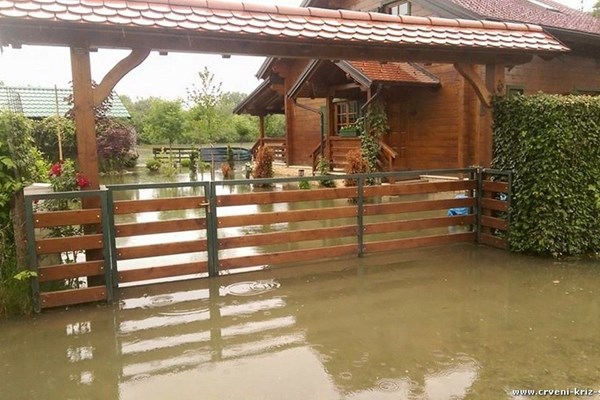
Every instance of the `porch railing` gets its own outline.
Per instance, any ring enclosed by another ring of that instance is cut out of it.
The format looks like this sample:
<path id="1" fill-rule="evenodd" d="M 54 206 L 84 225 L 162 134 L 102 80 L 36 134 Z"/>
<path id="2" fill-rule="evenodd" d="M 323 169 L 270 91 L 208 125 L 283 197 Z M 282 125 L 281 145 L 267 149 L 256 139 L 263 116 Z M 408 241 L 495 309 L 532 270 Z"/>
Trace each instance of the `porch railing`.
<path id="1" fill-rule="evenodd" d="M 256 156 L 256 153 L 259 147 L 264 145 L 269 148 L 273 151 L 274 159 L 276 161 L 284 163 L 287 162 L 287 146 L 285 138 L 259 138 L 250 150 L 254 157 Z"/>

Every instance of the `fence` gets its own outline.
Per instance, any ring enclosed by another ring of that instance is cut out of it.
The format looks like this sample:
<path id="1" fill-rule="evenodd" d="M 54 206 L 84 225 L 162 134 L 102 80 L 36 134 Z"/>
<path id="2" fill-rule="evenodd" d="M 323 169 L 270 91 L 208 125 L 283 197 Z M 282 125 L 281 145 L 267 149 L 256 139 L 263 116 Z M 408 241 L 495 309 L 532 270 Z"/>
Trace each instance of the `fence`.
<path id="1" fill-rule="evenodd" d="M 469 169 L 451 170 L 417 171 L 354 175 L 211 182 L 189 182 L 156 184 L 112 185 L 103 191 L 63 193 L 27 196 L 31 264 L 39 272 L 33 291 L 39 294 L 39 308 L 112 299 L 112 288 L 170 279 L 193 278 L 256 267 L 267 267 L 329 258 L 464 242 L 477 242 L 507 249 L 506 233 L 509 225 L 510 174 L 502 171 Z M 96 196 L 100 206 L 89 209 L 55 212 L 34 210 L 33 202 L 40 200 Z M 38 290 L 39 284 L 51 280 L 62 282 L 66 279 L 89 277 L 100 274 L 108 284 L 89 287 Z M 64 258 L 64 252 L 86 250 L 93 258 L 71 264 L 42 266 L 38 262 L 40 255 L 57 254 Z M 93 224 L 79 237 L 44 238 L 41 229 L 74 224 Z M 460 179 L 427 182 L 416 181 L 382 185 L 367 185 L 374 180 L 403 181 L 410 175 L 458 175 Z M 338 187 L 330 188 L 318 185 L 338 180 Z M 350 180 L 355 186 L 341 187 L 339 180 Z M 94 253 L 102 249 L 102 257 Z"/>

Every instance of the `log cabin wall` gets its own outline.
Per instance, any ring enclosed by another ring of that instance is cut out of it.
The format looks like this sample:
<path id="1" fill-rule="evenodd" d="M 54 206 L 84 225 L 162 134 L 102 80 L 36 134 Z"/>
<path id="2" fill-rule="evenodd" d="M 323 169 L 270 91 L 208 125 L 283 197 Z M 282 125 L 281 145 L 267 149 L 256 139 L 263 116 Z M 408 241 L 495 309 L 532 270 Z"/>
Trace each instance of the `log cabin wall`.
<path id="1" fill-rule="evenodd" d="M 386 90 L 386 99 L 390 129 L 390 134 L 385 136 L 385 141 L 398 152 L 399 156 L 396 160 L 395 167 L 401 169 L 454 168 L 460 166 L 458 148 L 465 148 L 464 107 L 462 100 L 464 89 L 464 80 L 457 75 L 451 65 L 429 65 L 427 69 L 440 78 L 442 85 L 440 89 L 426 88 L 414 88 L 400 87 Z"/>
<path id="2" fill-rule="evenodd" d="M 546 93 L 563 94 L 574 94 L 580 91 L 600 91 L 600 58 L 597 59 L 569 54 L 549 61 L 544 61 L 537 57 L 530 63 L 517 66 L 507 71 L 506 80 L 508 88 L 514 87 L 524 89 L 524 94 L 534 94 L 541 91 Z"/>
<path id="3" fill-rule="evenodd" d="M 315 112 L 310 111 L 295 104 L 292 99 L 286 99 L 286 133 L 288 158 L 287 159 L 289 165 L 308 165 L 312 164 L 311 153 L 320 142 L 321 129 L 320 124 L 320 116 Z M 285 60 L 277 63 L 275 67 L 275 71 L 280 77 L 284 79 L 284 95 L 289 91 L 307 66 L 309 62 L 308 60 Z M 297 103 L 316 110 L 325 105 L 325 99 L 308 99 L 298 98 Z"/>
<path id="4" fill-rule="evenodd" d="M 294 134 L 292 145 L 287 147 L 290 154 L 290 164 L 297 165 L 312 165 L 311 152 L 319 145 L 321 135 L 320 116 L 316 113 L 294 105 L 294 114 L 295 116 L 292 127 Z M 318 111 L 320 107 L 325 105 L 325 99 L 297 99 L 298 103 L 309 107 Z"/>

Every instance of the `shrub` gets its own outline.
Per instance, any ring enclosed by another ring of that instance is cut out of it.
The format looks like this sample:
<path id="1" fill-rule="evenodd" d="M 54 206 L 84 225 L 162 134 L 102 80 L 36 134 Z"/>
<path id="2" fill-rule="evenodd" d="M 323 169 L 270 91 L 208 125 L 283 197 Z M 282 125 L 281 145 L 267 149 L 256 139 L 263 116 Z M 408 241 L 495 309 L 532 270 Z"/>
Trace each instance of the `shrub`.
<path id="1" fill-rule="evenodd" d="M 300 181 L 298 187 L 299 185 L 299 189 L 307 190 L 311 188 L 310 182 L 308 180 L 304 179 Z"/>
<path id="2" fill-rule="evenodd" d="M 233 178 L 234 172 L 229 163 L 222 163 L 221 165 L 221 169 L 223 176 L 224 179 L 228 179 Z"/>
<path id="3" fill-rule="evenodd" d="M 38 149 L 44 154 L 47 160 L 59 160 L 58 131 L 60 130 L 63 155 L 63 159 L 71 158 L 73 159 L 77 157 L 77 152 L 75 131 L 75 127 L 74 123 L 71 119 L 63 117 L 52 116 L 33 123 L 33 127 L 32 136 Z"/>
<path id="4" fill-rule="evenodd" d="M 139 157 L 135 150 L 136 136 L 132 127 L 118 120 L 106 118 L 97 123 L 97 147 L 99 164 L 100 170 L 104 172 L 119 171 L 124 169 Z"/>
<path id="5" fill-rule="evenodd" d="M 355 174 L 366 173 L 369 169 L 368 162 L 363 156 L 361 151 L 357 149 L 351 150 L 346 154 L 346 161 L 345 172 L 348 174 Z M 357 186 L 357 179 L 346 179 L 344 182 L 346 186 Z"/>
<path id="6" fill-rule="evenodd" d="M 511 249 L 515 251 L 546 255 L 560 256 L 573 255 L 600 251 L 600 98 L 581 96 L 536 95 L 532 96 L 518 96 L 496 101 L 494 105 L 494 168 L 513 170 L 511 213 L 509 240 Z"/>
<path id="7" fill-rule="evenodd" d="M 182 158 L 181 161 L 181 166 L 185 168 L 189 168 L 191 164 L 191 162 L 189 158 Z"/>
<path id="8" fill-rule="evenodd" d="M 162 163 L 157 159 L 151 159 L 146 162 L 146 168 L 153 172 L 155 172 L 159 171 L 160 168 Z"/>
<path id="9" fill-rule="evenodd" d="M 331 170 L 329 161 L 325 158 L 321 156 L 320 155 L 317 164 L 317 169 L 319 173 L 319 175 L 324 176 L 329 175 L 330 171 Z M 330 179 L 325 179 L 320 181 L 319 180 L 319 185 L 323 187 L 327 187 L 332 188 L 336 186 L 334 181 Z"/>
<path id="10" fill-rule="evenodd" d="M 272 149 L 266 146 L 262 146 L 257 150 L 253 172 L 253 177 L 258 179 L 261 178 L 273 178 L 273 163 L 274 157 Z"/>

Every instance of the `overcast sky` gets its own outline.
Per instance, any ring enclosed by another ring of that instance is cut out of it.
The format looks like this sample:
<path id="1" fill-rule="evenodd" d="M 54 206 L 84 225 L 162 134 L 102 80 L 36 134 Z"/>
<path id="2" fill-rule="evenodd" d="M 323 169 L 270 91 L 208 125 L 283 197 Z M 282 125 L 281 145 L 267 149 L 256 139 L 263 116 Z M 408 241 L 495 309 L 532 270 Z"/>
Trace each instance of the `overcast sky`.
<path id="1" fill-rule="evenodd" d="M 222 82 L 224 91 L 236 91 L 250 93 L 258 84 L 255 74 L 264 59 L 260 57 L 251 57 L 233 56 L 228 60 L 216 55 L 170 53 L 165 57 L 153 52 L 148 59 L 122 79 L 115 89 L 118 94 L 128 95 L 134 99 L 152 96 L 172 99 L 185 97 L 187 88 L 198 82 L 197 72 L 206 66 L 214 73 L 217 79 Z M 25 46 L 17 51 L 6 47 L 0 55 L 0 78 L 6 85 L 19 86 L 52 87 L 56 85 L 60 88 L 67 88 L 71 79 L 69 52 L 67 48 L 30 46 Z M 91 59 L 93 79 L 99 82 L 107 71 L 129 52 L 114 50 L 99 50 Z M 301 0 L 249 0 L 253 2 L 298 5 Z M 581 8 L 582 0 L 556 0 L 573 8 Z M 584 8 L 589 11 L 596 0 L 584 0 Z"/>

